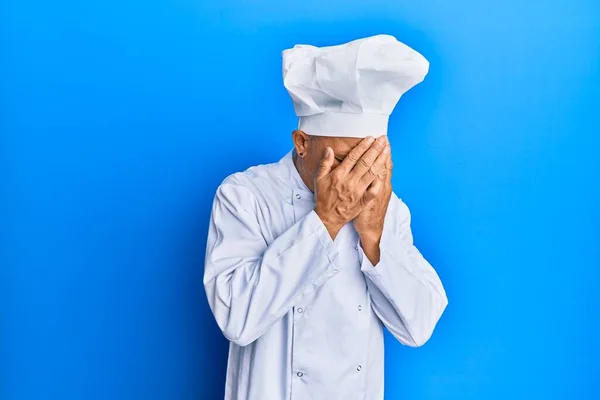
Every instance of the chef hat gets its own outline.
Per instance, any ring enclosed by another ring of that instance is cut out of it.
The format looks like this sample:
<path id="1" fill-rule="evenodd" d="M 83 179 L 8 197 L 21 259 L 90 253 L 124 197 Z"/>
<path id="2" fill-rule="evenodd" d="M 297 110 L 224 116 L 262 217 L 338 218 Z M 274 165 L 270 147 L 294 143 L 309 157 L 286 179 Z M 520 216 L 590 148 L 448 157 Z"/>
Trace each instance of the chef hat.
<path id="1" fill-rule="evenodd" d="M 423 80 L 429 69 L 429 63 L 421 54 L 389 35 L 376 35 L 339 45 L 318 48 L 310 45 L 298 45 L 283 51 L 283 76 L 284 84 L 293 101 L 295 112 L 299 120 L 298 128 L 310 135 L 344 137 L 355 137 L 378 136 L 387 134 L 389 116 L 402 95 L 411 88 Z"/>

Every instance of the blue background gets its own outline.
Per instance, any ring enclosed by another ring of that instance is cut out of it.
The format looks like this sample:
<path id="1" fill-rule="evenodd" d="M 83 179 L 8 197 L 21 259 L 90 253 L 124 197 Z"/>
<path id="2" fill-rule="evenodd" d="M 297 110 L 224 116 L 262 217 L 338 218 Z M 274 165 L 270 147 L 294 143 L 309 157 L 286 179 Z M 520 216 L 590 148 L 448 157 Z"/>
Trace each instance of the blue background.
<path id="1" fill-rule="evenodd" d="M 377 33 L 391 33 L 426 56 L 432 64 L 426 80 L 403 97 L 389 122 L 395 165 L 394 188 L 412 210 L 416 244 L 439 272 L 451 301 L 432 339 L 420 350 L 403 347 L 386 334 L 386 399 L 600 399 L 599 343 L 600 195 L 600 4 L 596 0 L 506 1 L 457 0 L 281 1 L 120 0 L 70 1 L 3 0 L 0 4 L 0 157 L 1 185 L 0 396 L 3 400 L 140 399 L 222 399 L 228 345 L 212 319 L 202 286 L 203 260 L 211 198 L 224 176 L 255 164 L 277 161 L 289 148 L 296 119 L 281 80 L 281 51 L 299 42 L 326 46 Z"/>

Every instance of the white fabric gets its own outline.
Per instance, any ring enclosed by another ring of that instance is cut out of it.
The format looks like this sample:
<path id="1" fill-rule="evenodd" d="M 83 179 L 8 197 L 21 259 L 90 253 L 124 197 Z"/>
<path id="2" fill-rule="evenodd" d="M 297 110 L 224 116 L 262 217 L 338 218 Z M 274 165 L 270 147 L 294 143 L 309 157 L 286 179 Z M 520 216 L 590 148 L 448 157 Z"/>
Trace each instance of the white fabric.
<path id="1" fill-rule="evenodd" d="M 314 209 L 314 196 L 301 179 L 293 163 L 291 151 L 277 163 L 260 165 L 229 176 L 218 188 L 213 204 L 206 250 L 204 284 L 209 304 L 218 325 L 230 342 L 225 394 L 227 400 L 383 400 L 383 325 L 404 345 L 420 346 L 429 339 L 447 304 L 446 294 L 438 275 L 413 244 L 408 207 L 394 194 L 390 202 L 381 241 L 381 260 L 374 268 L 360 246 L 358 235 L 351 222 L 344 226 L 333 242 Z"/>
<path id="2" fill-rule="evenodd" d="M 310 135 L 344 137 L 355 137 L 378 136 L 387 134 L 387 120 L 403 94 L 424 79 L 429 69 L 429 63 L 421 54 L 389 35 L 376 35 L 335 46 L 319 47 L 307 45 L 297 45 L 282 52 L 284 85 L 292 99 L 296 114 L 299 118 L 299 129 Z"/>

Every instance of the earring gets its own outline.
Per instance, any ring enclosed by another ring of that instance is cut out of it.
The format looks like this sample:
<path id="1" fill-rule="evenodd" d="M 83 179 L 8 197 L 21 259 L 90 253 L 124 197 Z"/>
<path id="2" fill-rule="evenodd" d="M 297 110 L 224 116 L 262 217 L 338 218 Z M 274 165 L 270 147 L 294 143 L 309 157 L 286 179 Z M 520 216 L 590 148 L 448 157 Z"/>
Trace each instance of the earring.
<path id="1" fill-rule="evenodd" d="M 299 157 L 303 158 L 304 156 L 304 152 L 299 152 L 298 155 Z"/>

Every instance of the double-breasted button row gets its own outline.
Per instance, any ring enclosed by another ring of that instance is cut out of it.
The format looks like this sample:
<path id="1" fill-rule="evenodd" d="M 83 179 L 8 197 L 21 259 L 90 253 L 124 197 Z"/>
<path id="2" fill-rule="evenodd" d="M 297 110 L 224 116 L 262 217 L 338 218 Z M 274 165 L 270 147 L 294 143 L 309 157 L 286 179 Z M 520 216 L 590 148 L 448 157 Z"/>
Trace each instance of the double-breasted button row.
<path id="1" fill-rule="evenodd" d="M 299 371 L 296 373 L 297 377 L 303 377 L 304 373 L 300 371 Z M 356 368 L 356 370 L 360 372 L 362 369 L 363 368 L 361 364 L 359 364 Z"/>
<path id="2" fill-rule="evenodd" d="M 304 311 L 305 310 L 301 307 L 297 307 L 296 310 L 297 313 L 302 314 Z M 359 310 L 357 311 L 362 311 L 362 305 L 358 305 L 357 309 Z"/>

